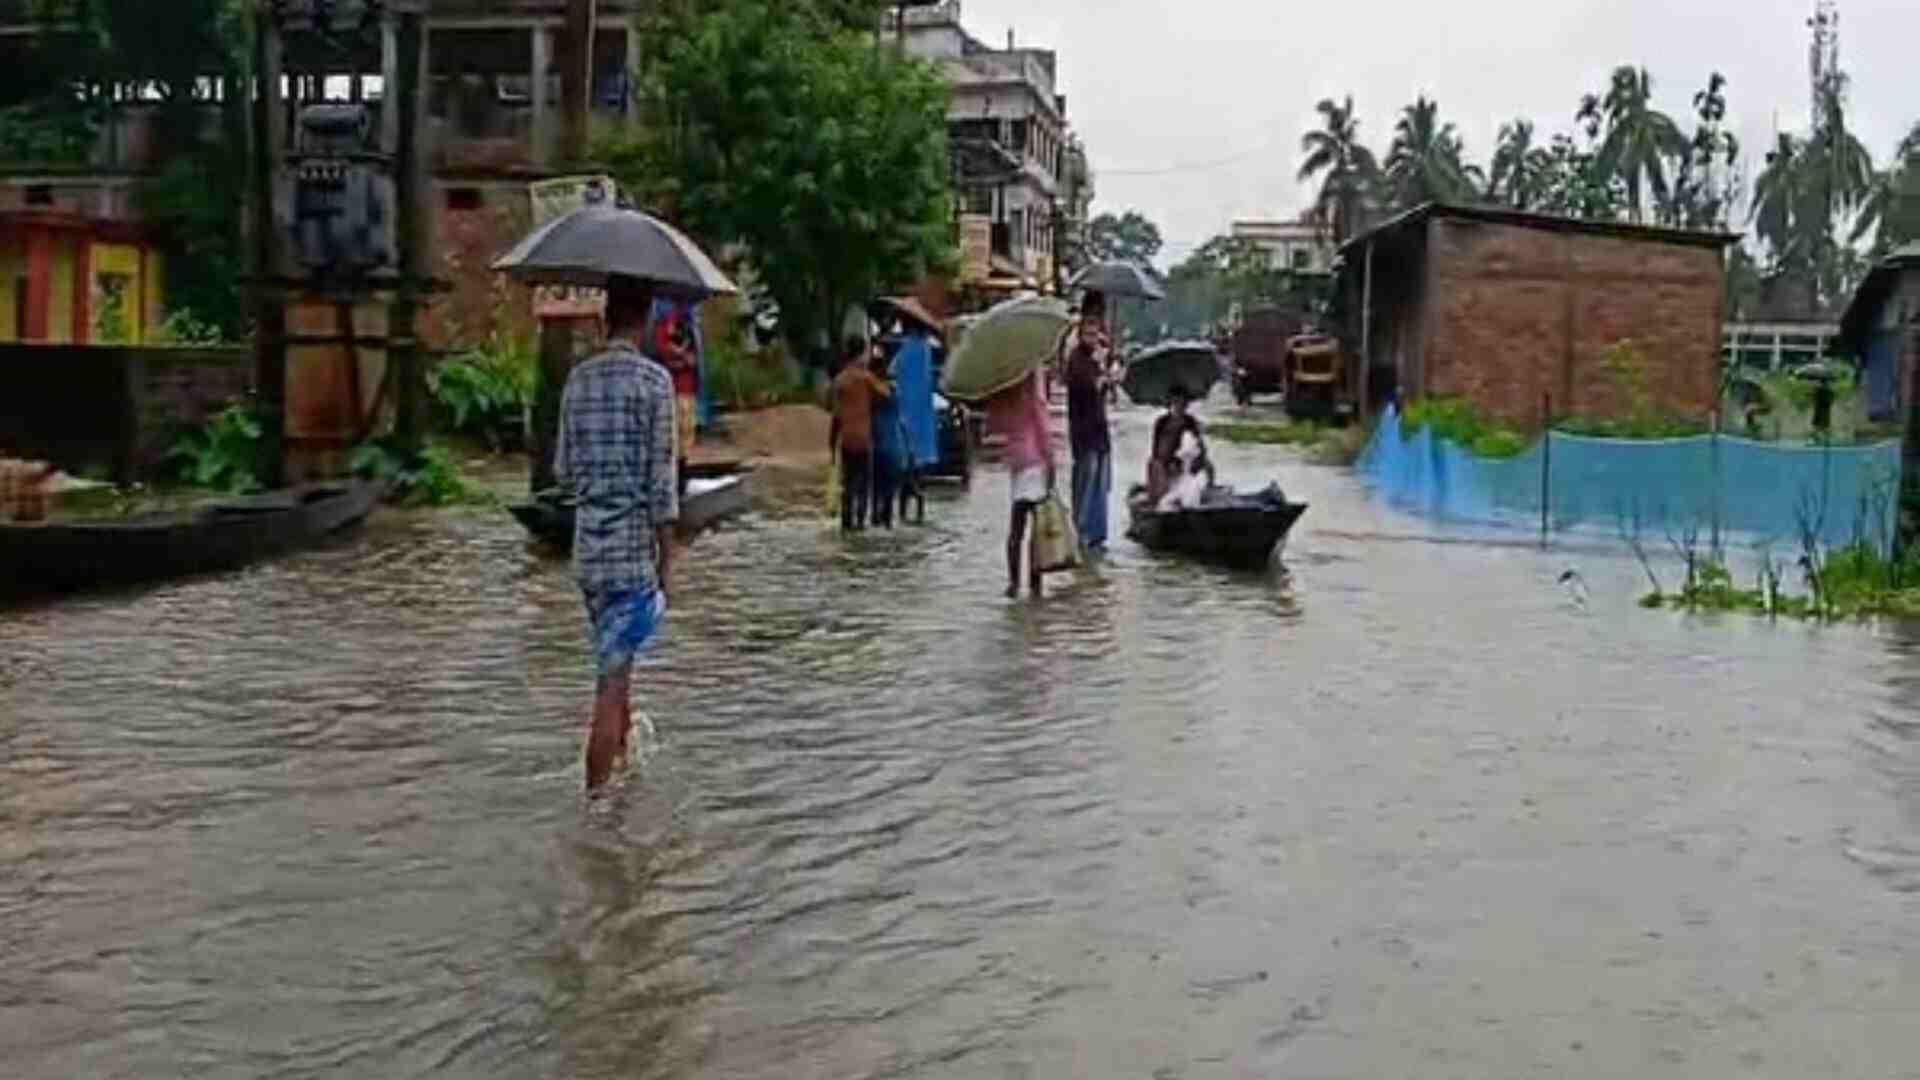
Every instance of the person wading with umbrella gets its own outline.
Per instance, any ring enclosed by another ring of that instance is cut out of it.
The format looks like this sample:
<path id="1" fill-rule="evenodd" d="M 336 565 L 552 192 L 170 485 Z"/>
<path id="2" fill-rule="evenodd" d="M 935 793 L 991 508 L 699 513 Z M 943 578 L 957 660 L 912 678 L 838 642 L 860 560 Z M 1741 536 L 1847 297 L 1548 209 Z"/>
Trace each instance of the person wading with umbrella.
<path id="1" fill-rule="evenodd" d="M 1089 292 L 1083 301 L 1076 342 L 1068 354 L 1065 373 L 1072 466 L 1072 496 L 1075 524 L 1082 543 L 1090 551 L 1104 551 L 1108 535 L 1108 507 L 1112 473 L 1110 432 L 1107 410 L 1107 367 L 1110 349 L 1104 330 L 1105 304 L 1103 295 Z"/>
<path id="2" fill-rule="evenodd" d="M 665 616 L 672 569 L 672 528 L 678 517 L 676 398 L 672 376 L 642 348 L 655 297 L 695 300 L 738 290 L 695 245 L 665 223 L 636 211 L 590 204 L 536 230 L 493 266 L 527 282 L 604 287 L 607 348 L 571 370 L 560 403 L 553 462 L 556 481 L 572 494 L 575 509 L 574 568 L 587 611 L 597 684 L 585 747 L 585 783 L 590 793 L 602 788 L 626 753 L 631 725 L 630 680 L 634 657 L 658 630 Z"/>

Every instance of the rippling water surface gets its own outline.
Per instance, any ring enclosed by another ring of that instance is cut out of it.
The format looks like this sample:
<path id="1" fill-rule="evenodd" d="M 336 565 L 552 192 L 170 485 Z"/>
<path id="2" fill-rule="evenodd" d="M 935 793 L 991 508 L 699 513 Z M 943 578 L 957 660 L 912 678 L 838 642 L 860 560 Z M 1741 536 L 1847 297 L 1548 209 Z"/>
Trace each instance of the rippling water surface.
<path id="1" fill-rule="evenodd" d="M 567 566 L 532 554 L 506 516 L 387 514 L 337 545 L 241 573 L 0 615 L 0 1074 L 27 1077 L 569 1076 L 574 1077 L 1920 1076 L 1920 633 L 1678 617 L 1634 608 L 1639 569 L 1610 551 L 1468 541 L 1371 505 L 1344 471 L 1307 468 L 1272 450 L 1224 449 L 1223 473 L 1247 485 L 1278 476 L 1313 506 L 1288 551 L 1291 579 L 1241 577 L 1147 556 L 1127 545 L 1038 604 L 999 600 L 1005 477 L 984 470 L 974 491 L 933 503 L 931 527 L 843 542 L 810 518 L 759 517 L 703 538 L 691 551 L 670 631 L 635 679 L 658 734 L 618 794 L 591 808 L 579 798 L 578 734 L 591 684 Z M 1118 457 L 1129 475 L 1144 443 L 1138 415 L 1124 424 Z M 1555 582 L 1572 565 L 1594 594 L 1583 610 Z"/>

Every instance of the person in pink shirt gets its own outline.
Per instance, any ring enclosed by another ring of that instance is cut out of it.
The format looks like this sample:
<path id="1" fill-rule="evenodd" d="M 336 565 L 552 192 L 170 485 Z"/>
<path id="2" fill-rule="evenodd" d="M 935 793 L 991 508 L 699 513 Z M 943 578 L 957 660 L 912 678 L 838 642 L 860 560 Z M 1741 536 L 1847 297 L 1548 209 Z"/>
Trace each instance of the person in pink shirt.
<path id="1" fill-rule="evenodd" d="M 1047 404 L 1040 371 L 986 401 L 988 427 L 1006 439 L 1004 454 L 1010 473 L 1011 515 L 1007 542 L 1008 584 L 1005 595 L 1011 599 L 1018 595 L 1021 565 L 1028 525 L 1036 507 L 1048 497 L 1054 485 L 1054 466 Z M 1029 567 L 1028 581 L 1031 594 L 1038 598 L 1042 592 L 1042 578 L 1037 568 Z"/>

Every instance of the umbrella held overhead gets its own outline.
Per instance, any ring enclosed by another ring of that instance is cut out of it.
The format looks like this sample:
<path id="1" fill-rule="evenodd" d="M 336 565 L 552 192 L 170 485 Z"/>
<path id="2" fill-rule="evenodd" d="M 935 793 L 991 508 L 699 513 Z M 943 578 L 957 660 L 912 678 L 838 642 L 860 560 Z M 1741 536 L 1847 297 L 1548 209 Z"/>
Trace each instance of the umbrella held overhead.
<path id="1" fill-rule="evenodd" d="M 590 204 L 565 215 L 532 232 L 492 266 L 523 283 L 605 287 L 611 277 L 625 277 L 645 283 L 664 296 L 696 301 L 737 292 L 737 287 L 693 241 L 663 221 L 640 211 Z"/>

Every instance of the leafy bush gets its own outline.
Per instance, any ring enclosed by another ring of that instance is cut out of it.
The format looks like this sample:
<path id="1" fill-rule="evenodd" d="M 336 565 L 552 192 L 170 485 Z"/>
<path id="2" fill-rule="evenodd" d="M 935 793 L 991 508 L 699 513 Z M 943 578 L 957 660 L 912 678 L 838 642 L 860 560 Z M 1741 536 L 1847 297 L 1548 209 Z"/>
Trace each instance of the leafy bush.
<path id="1" fill-rule="evenodd" d="M 180 346 L 208 346 L 226 343 L 226 337 L 219 326 L 203 319 L 190 308 L 181 307 L 170 310 L 154 336 L 155 344 Z"/>
<path id="2" fill-rule="evenodd" d="M 193 486 L 240 494 L 258 490 L 263 426 L 250 408 L 234 403 L 200 428 L 190 432 L 176 443 L 168 455 L 180 480 Z"/>
<path id="3" fill-rule="evenodd" d="M 1233 442 L 1275 445 L 1301 445 L 1314 443 L 1321 437 L 1323 429 L 1313 422 L 1260 423 L 1220 421 L 1207 424 L 1207 432 L 1223 440 Z"/>
<path id="4" fill-rule="evenodd" d="M 1700 421 L 1656 413 L 1648 413 L 1615 419 L 1569 418 L 1556 422 L 1555 429 L 1565 434 L 1603 438 L 1651 440 L 1694 437 L 1709 433 L 1709 426 Z"/>
<path id="5" fill-rule="evenodd" d="M 776 350 L 756 351 L 749 347 L 737 327 L 730 327 L 723 336 L 708 342 L 704 357 L 706 386 L 716 406 L 726 409 L 745 410 L 812 401 L 814 397 L 803 384 L 790 377 L 784 359 Z"/>
<path id="6" fill-rule="evenodd" d="M 428 382 L 443 429 L 478 436 L 494 451 L 524 445 L 537 382 L 537 356 L 525 343 L 497 340 L 491 345 L 442 362 L 428 375 Z"/>
<path id="7" fill-rule="evenodd" d="M 1408 404 L 1401 421 L 1403 433 L 1411 435 L 1423 427 L 1430 428 L 1435 436 L 1445 438 L 1477 456 L 1491 458 L 1511 458 L 1524 452 L 1529 444 L 1526 436 L 1516 430 L 1488 421 L 1466 400 L 1454 397 L 1426 397 Z"/>
<path id="8" fill-rule="evenodd" d="M 392 501 L 408 506 L 490 505 L 494 500 L 491 494 L 465 480 L 452 454 L 443 447 L 428 444 L 417 457 L 410 460 L 388 440 L 376 440 L 356 448 L 349 459 L 349 467 L 356 475 L 391 482 L 389 497 Z"/>

